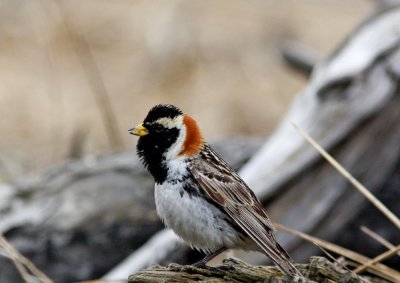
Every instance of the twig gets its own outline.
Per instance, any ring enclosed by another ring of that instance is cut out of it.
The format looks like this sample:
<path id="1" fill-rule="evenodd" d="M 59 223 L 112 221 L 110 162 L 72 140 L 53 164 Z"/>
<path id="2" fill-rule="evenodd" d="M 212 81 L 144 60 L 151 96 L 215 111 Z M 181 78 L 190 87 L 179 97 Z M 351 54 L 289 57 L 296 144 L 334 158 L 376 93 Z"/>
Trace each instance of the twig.
<path id="1" fill-rule="evenodd" d="M 323 240 L 295 230 L 287 227 L 280 224 L 274 223 L 275 227 L 283 231 L 287 232 L 310 242 L 315 243 L 320 246 L 328 250 L 339 254 L 359 263 L 363 264 L 371 260 L 371 259 L 358 253 L 334 244 Z M 368 267 L 368 271 L 372 273 L 376 274 L 383 278 L 392 282 L 398 282 L 398 278 L 400 278 L 400 272 L 386 266 L 386 265 L 379 263 Z"/>
<path id="2" fill-rule="evenodd" d="M 389 249 L 391 249 L 395 248 L 395 245 L 392 244 L 388 241 L 373 231 L 368 228 L 362 225 L 361 230 L 363 232 L 378 242 L 384 246 Z M 400 256 L 400 252 L 398 252 L 397 255 Z"/>
<path id="3" fill-rule="evenodd" d="M 355 272 L 351 270 L 346 266 L 343 264 L 332 255 L 325 249 L 316 243 L 314 242 L 313 241 L 314 245 L 315 245 L 329 258 L 343 268 L 343 269 L 348 271 L 349 272 L 355 273 Z M 362 282 L 368 283 L 371 281 L 369 281 L 364 278 L 360 277 L 360 278 Z M 344 257 L 339 257 L 342 258 Z"/>
<path id="4" fill-rule="evenodd" d="M 35 266 L 29 259 L 25 257 L 16 250 L 4 237 L 5 236 L 0 235 L 0 248 L 2 248 L 4 252 L 4 255 L 11 259 L 23 278 L 27 283 L 35 282 L 50 283 L 55 283 Z"/>
<path id="5" fill-rule="evenodd" d="M 371 266 L 392 256 L 398 252 L 400 251 L 400 245 L 398 245 L 398 246 L 383 253 L 374 258 L 369 261 L 358 267 L 354 270 L 355 273 L 359 273 L 363 271 L 367 268 Z"/>
<path id="6" fill-rule="evenodd" d="M 394 214 L 381 202 L 364 186 L 356 179 L 327 152 L 313 139 L 301 128 L 297 124 L 291 123 L 299 132 L 314 148 L 318 150 L 321 155 L 343 176 L 361 193 L 379 210 L 400 230 L 400 219 Z"/>
<path id="7" fill-rule="evenodd" d="M 23 265 L 17 259 L 14 252 L 11 247 L 5 240 L 4 238 L 0 238 L 0 245 L 4 251 L 3 254 L 3 255 L 7 257 L 13 262 L 19 273 L 24 280 L 24 281 L 29 283 L 30 281 L 30 277 L 29 273 Z"/>
<path id="8" fill-rule="evenodd" d="M 337 263 L 339 265 L 344 269 L 345 269 L 350 272 L 352 272 L 352 271 L 340 262 L 331 254 L 325 249 L 321 246 L 319 245 L 315 242 L 312 243 L 317 246 L 325 255 L 333 261 Z"/>

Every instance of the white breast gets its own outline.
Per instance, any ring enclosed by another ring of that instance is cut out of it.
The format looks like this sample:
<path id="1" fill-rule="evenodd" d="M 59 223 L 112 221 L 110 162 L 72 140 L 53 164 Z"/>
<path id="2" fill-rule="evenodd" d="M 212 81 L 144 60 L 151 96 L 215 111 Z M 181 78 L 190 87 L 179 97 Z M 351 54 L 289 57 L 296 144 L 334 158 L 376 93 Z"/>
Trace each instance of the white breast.
<path id="1" fill-rule="evenodd" d="M 207 252 L 211 252 L 223 247 L 230 248 L 241 246 L 242 242 L 237 231 L 233 228 L 224 220 L 222 212 L 206 201 L 199 197 L 191 195 L 184 191 L 180 182 L 175 184 L 167 183 L 155 186 L 155 196 L 157 211 L 159 215 L 167 226 L 190 245 L 195 248 Z"/>

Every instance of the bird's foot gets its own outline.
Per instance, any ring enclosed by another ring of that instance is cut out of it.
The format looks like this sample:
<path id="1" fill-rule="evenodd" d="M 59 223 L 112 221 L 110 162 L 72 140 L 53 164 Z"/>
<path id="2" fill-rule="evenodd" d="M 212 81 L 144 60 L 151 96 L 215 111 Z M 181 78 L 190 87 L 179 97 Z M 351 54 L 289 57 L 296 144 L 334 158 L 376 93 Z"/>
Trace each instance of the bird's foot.
<path id="1" fill-rule="evenodd" d="M 192 265 L 199 268 L 205 268 L 207 263 L 212 259 L 226 250 L 226 249 L 227 248 L 223 247 L 219 249 L 210 254 L 209 254 L 202 259 L 197 262 Z"/>
<path id="2" fill-rule="evenodd" d="M 206 258 L 204 258 L 200 260 L 195 263 L 192 264 L 192 266 L 199 268 L 207 268 L 208 266 L 206 265 L 207 261 Z"/>

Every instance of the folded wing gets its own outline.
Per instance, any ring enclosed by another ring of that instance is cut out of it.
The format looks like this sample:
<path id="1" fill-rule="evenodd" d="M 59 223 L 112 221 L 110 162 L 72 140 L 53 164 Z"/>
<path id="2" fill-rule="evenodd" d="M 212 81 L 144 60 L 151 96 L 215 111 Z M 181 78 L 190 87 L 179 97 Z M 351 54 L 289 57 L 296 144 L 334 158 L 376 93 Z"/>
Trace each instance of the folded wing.
<path id="1" fill-rule="evenodd" d="M 291 276 L 302 276 L 299 272 L 293 265 L 289 256 L 286 252 L 277 242 L 274 233 L 274 229 L 271 222 L 262 206 L 253 193 L 244 182 L 225 161 L 220 158 L 207 144 L 200 157 L 193 162 L 190 169 L 193 176 L 209 198 L 223 208 L 223 209 L 267 255 L 282 271 Z"/>

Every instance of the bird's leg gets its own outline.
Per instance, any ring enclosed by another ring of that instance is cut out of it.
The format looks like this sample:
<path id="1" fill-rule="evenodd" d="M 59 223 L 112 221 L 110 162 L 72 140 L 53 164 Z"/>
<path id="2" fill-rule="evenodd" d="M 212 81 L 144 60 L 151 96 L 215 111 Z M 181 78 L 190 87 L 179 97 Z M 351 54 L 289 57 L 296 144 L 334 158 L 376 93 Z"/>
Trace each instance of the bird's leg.
<path id="1" fill-rule="evenodd" d="M 214 252 L 205 256 L 204 258 L 193 264 L 193 266 L 198 267 L 205 267 L 207 262 L 208 262 L 212 259 L 226 250 L 228 249 L 224 247 L 222 247 Z"/>

